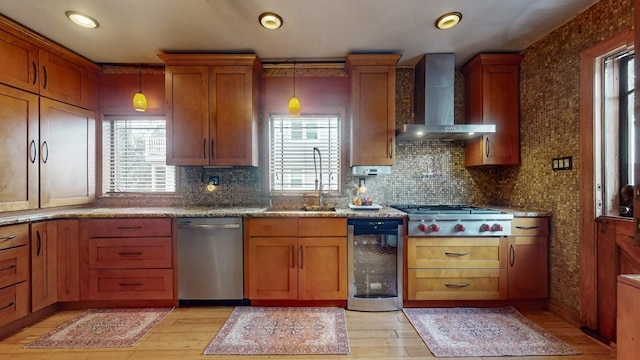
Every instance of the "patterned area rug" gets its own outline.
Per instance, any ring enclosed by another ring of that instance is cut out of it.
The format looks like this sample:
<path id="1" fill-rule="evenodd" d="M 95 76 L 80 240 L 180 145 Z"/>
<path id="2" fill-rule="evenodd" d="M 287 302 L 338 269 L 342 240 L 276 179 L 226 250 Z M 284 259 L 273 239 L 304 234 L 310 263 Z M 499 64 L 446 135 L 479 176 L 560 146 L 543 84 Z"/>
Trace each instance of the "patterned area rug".
<path id="1" fill-rule="evenodd" d="M 403 309 L 405 314 L 431 351 L 437 357 L 496 356 L 566 355 L 571 355 L 580 353 L 556 337 L 526 318 L 513 307 L 503 308 L 449 308 Z"/>
<path id="2" fill-rule="evenodd" d="M 328 307 L 236 307 L 213 340 L 204 351 L 204 355 L 221 354 L 244 354 L 277 355 L 300 354 L 349 354 L 350 350 L 346 326 L 344 309 Z"/>
<path id="3" fill-rule="evenodd" d="M 73 319 L 59 326 L 55 329 L 25 346 L 24 349 L 47 348 L 88 348 L 111 347 L 131 347 L 173 310 L 169 308 L 132 308 L 130 309 L 92 309 Z"/>

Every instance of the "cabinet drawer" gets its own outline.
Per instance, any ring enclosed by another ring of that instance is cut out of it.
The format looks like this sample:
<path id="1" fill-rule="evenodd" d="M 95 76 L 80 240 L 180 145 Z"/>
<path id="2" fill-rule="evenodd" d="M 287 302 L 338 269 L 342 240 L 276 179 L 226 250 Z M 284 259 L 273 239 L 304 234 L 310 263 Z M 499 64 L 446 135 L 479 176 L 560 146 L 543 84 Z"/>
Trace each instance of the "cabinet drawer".
<path id="1" fill-rule="evenodd" d="M 482 270 L 428 269 L 409 269 L 407 285 L 408 287 L 408 300 L 485 300 L 506 299 L 507 295 L 507 274 L 506 270 Z"/>
<path id="2" fill-rule="evenodd" d="M 89 268 L 94 269 L 159 268 L 172 268 L 172 249 L 170 237 L 158 237 L 156 238 L 137 238 L 133 239 L 111 238 L 94 238 L 89 240 Z"/>
<path id="3" fill-rule="evenodd" d="M 0 250 L 6 249 L 19 246 L 26 245 L 29 243 L 29 224 L 20 224 L 16 225 L 6 226 L 0 227 Z"/>
<path id="4" fill-rule="evenodd" d="M 548 228 L 548 217 L 521 217 L 519 218 L 514 218 L 511 224 L 511 236 L 548 236 L 549 229 Z"/>
<path id="5" fill-rule="evenodd" d="M 21 283 L 1 289 L 0 290 L 0 326 L 2 326 L 13 321 L 21 318 L 27 316 L 28 312 L 29 296 L 29 282 L 26 281 Z"/>
<path id="6" fill-rule="evenodd" d="M 507 264 L 507 238 L 408 238 L 408 258 L 407 260 L 408 268 L 467 268 L 490 269 L 506 268 Z"/>
<path id="7" fill-rule="evenodd" d="M 94 300 L 116 300 L 120 299 L 127 300 L 131 299 L 150 300 L 172 299 L 173 295 L 173 271 L 170 269 L 138 269 L 134 270 L 90 270 L 89 299 Z"/>
<path id="8" fill-rule="evenodd" d="M 93 219 L 88 221 L 87 226 L 87 231 L 88 237 L 141 237 L 164 236 L 171 236 L 171 219 L 167 218 L 121 218 L 119 219 Z"/>
<path id="9" fill-rule="evenodd" d="M 18 247 L 0 251 L 0 288 L 28 280 L 29 274 L 29 246 L 21 246 Z"/>
<path id="10" fill-rule="evenodd" d="M 298 235 L 301 237 L 324 237 L 347 236 L 347 227 L 346 218 L 299 218 L 298 223 Z"/>
<path id="11" fill-rule="evenodd" d="M 298 236 L 298 218 L 255 218 L 247 220 L 247 228 L 248 236 L 258 236 L 267 237 L 275 236 L 294 237 Z"/>

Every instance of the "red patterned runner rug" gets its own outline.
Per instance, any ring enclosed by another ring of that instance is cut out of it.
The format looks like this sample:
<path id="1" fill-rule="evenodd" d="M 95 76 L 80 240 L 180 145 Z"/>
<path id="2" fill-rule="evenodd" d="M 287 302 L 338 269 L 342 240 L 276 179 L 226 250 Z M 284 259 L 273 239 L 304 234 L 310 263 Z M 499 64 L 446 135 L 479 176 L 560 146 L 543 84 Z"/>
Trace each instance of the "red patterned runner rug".
<path id="1" fill-rule="evenodd" d="M 258 354 L 262 355 L 317 354 L 349 354 L 350 350 L 346 326 L 344 309 L 331 307 L 236 307 L 230 316 L 212 341 L 204 351 L 204 355 L 221 354 Z"/>
<path id="2" fill-rule="evenodd" d="M 528 319 L 511 306 L 502 308 L 433 308 L 417 309 L 407 308 L 403 311 L 432 353 L 437 357 L 520 356 L 551 355 L 571 355 L 580 353 L 556 337 Z"/>
<path id="3" fill-rule="evenodd" d="M 173 310 L 169 308 L 128 308 L 126 309 L 91 309 L 79 316 L 59 326 L 55 329 L 25 346 L 24 349 L 63 348 L 90 348 L 113 347 L 131 347 Z"/>

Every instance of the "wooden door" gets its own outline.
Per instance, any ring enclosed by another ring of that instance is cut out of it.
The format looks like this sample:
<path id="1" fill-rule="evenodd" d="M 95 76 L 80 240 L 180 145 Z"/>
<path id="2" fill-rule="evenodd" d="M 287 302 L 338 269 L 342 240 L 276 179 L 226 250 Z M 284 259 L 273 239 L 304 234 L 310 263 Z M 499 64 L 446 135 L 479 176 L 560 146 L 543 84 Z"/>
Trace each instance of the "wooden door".
<path id="1" fill-rule="evenodd" d="M 248 297 L 253 300 L 265 300 L 269 299 L 286 300 L 284 299 L 294 300 L 298 298 L 298 280 L 297 241 L 296 237 L 250 237 L 248 247 L 248 274 L 249 284 Z"/>
<path id="2" fill-rule="evenodd" d="M 96 153 L 95 116 L 93 112 L 45 98 L 40 98 L 40 204 L 41 208 L 92 203 L 95 199 L 95 159 Z"/>
<path id="3" fill-rule="evenodd" d="M 210 165 L 258 166 L 257 148 L 257 114 L 255 110 L 257 106 L 257 75 L 254 79 L 254 72 L 252 66 L 211 66 L 210 71 L 210 101 L 210 120 L 209 135 L 211 152 L 210 150 Z"/>
<path id="4" fill-rule="evenodd" d="M 351 166 L 358 165 L 395 165 L 395 66 L 354 66 L 350 73 L 352 83 L 351 94 Z"/>
<path id="5" fill-rule="evenodd" d="M 39 86 L 37 81 L 38 65 L 38 48 L 32 44 L 3 31 L 0 31 L 0 62 L 0 83 L 2 83 L 35 93 L 38 93 Z"/>
<path id="6" fill-rule="evenodd" d="M 167 66 L 165 70 L 167 129 L 167 165 L 183 165 L 196 166 L 209 165 L 211 150 L 211 143 L 209 137 L 209 89 L 208 66 Z"/>
<path id="7" fill-rule="evenodd" d="M 536 236 L 532 237 L 509 237 L 508 273 L 508 296 L 510 299 L 537 298 L 546 298 L 548 295 L 548 277 L 547 242 L 548 240 L 546 236 Z"/>
<path id="8" fill-rule="evenodd" d="M 299 300 L 347 300 L 347 243 L 346 237 L 325 237 L 323 238 L 299 238 L 298 263 L 298 268 L 299 274 L 298 278 Z"/>
<path id="9" fill-rule="evenodd" d="M 57 271 L 58 275 L 57 288 L 57 293 L 58 301 L 80 301 L 80 257 L 79 224 L 78 220 L 73 219 L 57 220 Z"/>
<path id="10" fill-rule="evenodd" d="M 7 211 L 37 209 L 39 204 L 38 193 L 38 171 L 39 167 L 38 154 L 39 137 L 38 132 L 38 121 L 39 117 L 38 104 L 38 96 L 27 92 L 2 85 L 0 85 L 0 155 L 2 153 L 0 177 L 0 211 Z"/>
<path id="11" fill-rule="evenodd" d="M 57 302 L 57 225 L 56 221 L 49 221 L 31 224 L 31 302 L 32 312 L 37 311 L 47 306 Z"/>

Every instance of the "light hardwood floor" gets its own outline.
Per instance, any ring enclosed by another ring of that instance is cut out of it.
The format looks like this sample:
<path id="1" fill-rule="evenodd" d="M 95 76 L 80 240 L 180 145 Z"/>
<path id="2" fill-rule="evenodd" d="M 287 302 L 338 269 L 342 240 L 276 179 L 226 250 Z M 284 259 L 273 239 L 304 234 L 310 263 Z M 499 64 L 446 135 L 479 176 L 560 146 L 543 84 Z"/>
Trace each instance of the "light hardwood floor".
<path id="1" fill-rule="evenodd" d="M 149 333 L 132 348 L 55 350 L 22 349 L 25 345 L 59 325 L 77 316 L 82 311 L 65 311 L 57 313 L 7 338 L 0 342 L 0 359 L 31 360 L 68 360 L 89 359 L 94 360 L 111 359 L 138 360 L 199 359 L 214 360 L 236 358 L 249 360 L 258 359 L 372 359 L 381 360 L 434 358 L 401 311 L 374 313 L 347 311 L 346 318 L 351 350 L 351 355 L 295 356 L 226 356 L 202 355 L 203 351 L 213 338 L 231 312 L 232 307 L 184 307 L 175 309 Z M 502 359 L 514 360 L 518 359 L 537 360 L 559 359 L 566 360 L 616 360 L 615 351 L 591 338 L 575 327 L 547 312 L 537 311 L 522 311 L 526 316 L 580 351 L 583 355 L 550 357 L 507 357 Z M 470 360 L 491 359 L 487 357 L 467 357 L 462 359 Z"/>

